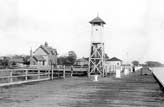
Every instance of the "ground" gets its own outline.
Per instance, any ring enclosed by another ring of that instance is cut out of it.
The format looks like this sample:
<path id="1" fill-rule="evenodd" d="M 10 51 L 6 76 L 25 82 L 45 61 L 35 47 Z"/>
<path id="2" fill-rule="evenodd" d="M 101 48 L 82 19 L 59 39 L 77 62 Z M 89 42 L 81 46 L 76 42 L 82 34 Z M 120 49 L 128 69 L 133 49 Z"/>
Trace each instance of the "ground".
<path id="1" fill-rule="evenodd" d="M 164 107 L 164 94 L 160 89 L 159 85 L 158 84 L 153 77 L 151 73 L 147 71 L 142 76 L 140 72 L 136 73 L 130 73 L 132 74 L 126 76 L 122 75 L 122 78 L 118 79 L 111 77 L 99 78 L 99 82 L 94 82 L 91 80 L 85 77 L 75 77 L 63 79 L 59 79 L 41 82 L 32 83 L 28 84 L 14 86 L 10 87 L 6 87 L 0 88 L 0 107 Z"/>

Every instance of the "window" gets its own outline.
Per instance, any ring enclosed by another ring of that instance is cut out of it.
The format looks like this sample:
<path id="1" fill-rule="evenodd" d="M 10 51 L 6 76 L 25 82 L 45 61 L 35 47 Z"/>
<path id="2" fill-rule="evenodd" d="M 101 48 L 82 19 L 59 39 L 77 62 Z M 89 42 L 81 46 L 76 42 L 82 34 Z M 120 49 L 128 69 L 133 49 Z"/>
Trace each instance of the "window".
<path id="1" fill-rule="evenodd" d="M 119 62 L 116 64 L 119 65 Z"/>

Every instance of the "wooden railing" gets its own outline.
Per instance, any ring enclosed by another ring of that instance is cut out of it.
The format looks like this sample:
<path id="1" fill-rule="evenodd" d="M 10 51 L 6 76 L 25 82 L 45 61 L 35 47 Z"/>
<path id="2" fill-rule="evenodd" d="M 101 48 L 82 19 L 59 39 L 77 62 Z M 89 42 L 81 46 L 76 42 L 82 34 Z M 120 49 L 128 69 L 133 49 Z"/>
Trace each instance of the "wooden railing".
<path id="1" fill-rule="evenodd" d="M 0 86 L 3 86 L 12 85 L 25 83 L 38 81 L 49 80 L 51 79 L 52 81 L 54 78 L 58 78 L 60 77 L 65 78 L 69 76 L 82 75 L 86 73 L 87 73 L 88 69 L 89 68 L 75 68 L 73 66 L 71 67 L 64 66 L 59 68 L 55 68 L 37 69 L 39 68 L 35 69 L 34 68 L 32 69 L 0 69 Z"/>
<path id="2" fill-rule="evenodd" d="M 4 86 L 9 85 L 18 84 L 30 82 L 39 81 L 46 80 L 50 79 L 50 71 L 49 69 L 45 70 L 35 69 L 2 69 L 4 70 L 0 70 L 0 86 Z"/>

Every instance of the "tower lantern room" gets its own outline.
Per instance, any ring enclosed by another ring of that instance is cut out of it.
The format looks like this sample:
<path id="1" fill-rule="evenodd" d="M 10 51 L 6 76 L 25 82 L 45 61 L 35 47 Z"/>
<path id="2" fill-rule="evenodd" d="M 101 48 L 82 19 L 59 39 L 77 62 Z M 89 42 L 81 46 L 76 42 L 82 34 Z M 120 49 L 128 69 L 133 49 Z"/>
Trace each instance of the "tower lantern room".
<path id="1" fill-rule="evenodd" d="M 103 42 L 103 30 L 104 24 L 106 24 L 101 18 L 97 16 L 97 17 L 92 20 L 89 22 L 91 25 L 91 42 Z"/>
<path id="2" fill-rule="evenodd" d="M 89 67 L 88 76 L 93 75 L 100 75 L 104 76 L 104 47 L 103 36 L 103 32 L 104 24 L 106 24 L 101 18 L 97 16 L 97 17 L 92 20 L 89 22 L 91 25 L 91 45 L 90 50 L 89 63 Z"/>

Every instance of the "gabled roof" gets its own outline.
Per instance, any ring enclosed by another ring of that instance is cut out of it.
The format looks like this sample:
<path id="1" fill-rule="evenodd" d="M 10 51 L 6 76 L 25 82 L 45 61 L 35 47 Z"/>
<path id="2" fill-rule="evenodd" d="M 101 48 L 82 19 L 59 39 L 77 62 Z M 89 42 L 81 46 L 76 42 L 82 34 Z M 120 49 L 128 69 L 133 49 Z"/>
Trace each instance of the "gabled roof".
<path id="1" fill-rule="evenodd" d="M 53 47 L 48 47 L 49 53 L 51 53 L 51 55 L 57 55 L 57 50 L 52 48 Z"/>
<path id="2" fill-rule="evenodd" d="M 85 58 L 79 58 L 81 59 L 77 59 L 76 62 L 82 62 L 89 61 Z"/>
<path id="3" fill-rule="evenodd" d="M 40 48 L 48 55 L 57 55 L 57 50 L 52 48 L 53 47 L 47 46 L 49 45 L 45 43 L 45 45 L 40 45 L 40 47 L 35 50 L 35 52 Z"/>
<path id="4" fill-rule="evenodd" d="M 50 54 L 49 50 L 44 46 L 42 45 L 41 44 L 39 48 L 41 48 L 45 53 Z"/>
<path id="5" fill-rule="evenodd" d="M 123 61 L 117 58 L 118 57 L 113 57 L 113 58 L 106 60 L 109 61 Z"/>
<path id="6" fill-rule="evenodd" d="M 97 16 L 97 17 L 90 21 L 89 23 L 92 24 L 99 23 L 106 24 L 101 18 Z"/>
<path id="7" fill-rule="evenodd" d="M 44 57 L 42 56 L 36 55 L 32 57 L 37 61 L 45 61 Z"/>

